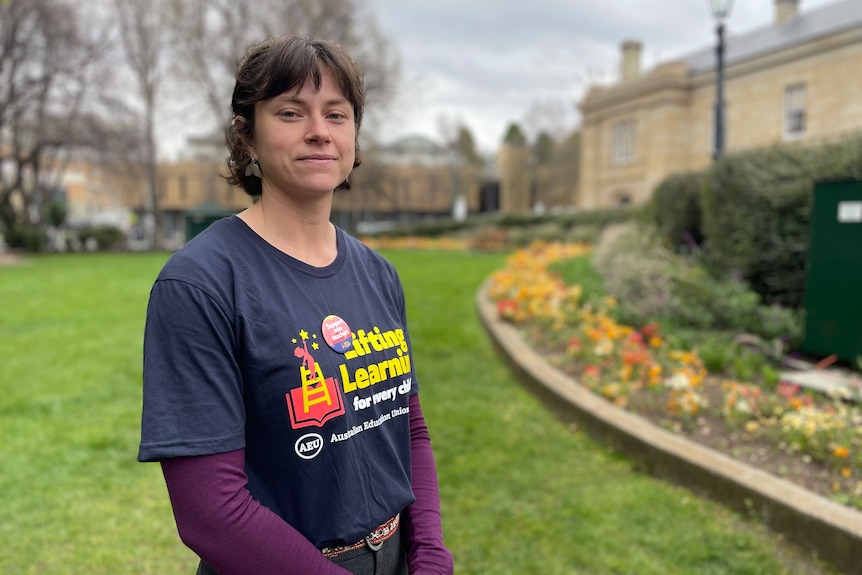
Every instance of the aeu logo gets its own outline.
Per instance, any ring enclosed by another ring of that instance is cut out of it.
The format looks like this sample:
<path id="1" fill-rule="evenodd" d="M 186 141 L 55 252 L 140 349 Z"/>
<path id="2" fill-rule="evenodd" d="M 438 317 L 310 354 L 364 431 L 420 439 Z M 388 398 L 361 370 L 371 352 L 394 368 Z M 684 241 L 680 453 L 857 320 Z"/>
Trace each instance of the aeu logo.
<path id="1" fill-rule="evenodd" d="M 316 433 L 310 433 L 304 435 L 298 439 L 295 444 L 295 450 L 298 456 L 304 459 L 312 459 L 320 453 L 323 447 L 323 437 Z"/>

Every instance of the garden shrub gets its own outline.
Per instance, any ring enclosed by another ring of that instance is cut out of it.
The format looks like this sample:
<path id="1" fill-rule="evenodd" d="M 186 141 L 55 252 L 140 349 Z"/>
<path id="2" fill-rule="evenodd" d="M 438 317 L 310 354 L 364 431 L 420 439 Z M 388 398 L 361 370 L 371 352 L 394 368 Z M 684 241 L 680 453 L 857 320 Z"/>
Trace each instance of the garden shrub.
<path id="1" fill-rule="evenodd" d="M 630 224 L 625 226 L 609 229 L 595 249 L 593 263 L 603 279 L 605 289 L 620 300 L 617 314 L 621 320 L 632 325 L 644 325 L 657 319 L 682 328 L 750 333 L 769 340 L 780 338 L 787 340 L 790 346 L 798 345 L 802 332 L 800 315 L 788 308 L 762 304 L 761 298 L 744 283 L 733 279 L 718 281 L 692 259 L 684 257 L 670 250 L 651 226 Z"/>
<path id="2" fill-rule="evenodd" d="M 4 236 L 6 245 L 10 249 L 19 249 L 34 252 L 39 252 L 45 250 L 48 244 L 48 237 L 44 231 L 38 227 L 33 225 L 21 223 L 17 223 L 5 232 Z"/>
<path id="3" fill-rule="evenodd" d="M 742 279 L 767 302 L 797 308 L 802 306 L 809 238 L 809 220 L 814 185 L 817 180 L 845 178 L 862 179 L 862 134 L 819 145 L 785 144 L 727 155 L 712 166 L 708 173 L 701 195 L 702 228 L 706 243 L 705 262 L 712 274 L 721 277 L 735 276 Z"/>
<path id="4" fill-rule="evenodd" d="M 664 179 L 654 190 L 646 208 L 646 219 L 652 222 L 659 234 L 673 247 L 684 247 L 702 243 L 700 194 L 705 183 L 706 172 L 687 172 L 673 174 Z"/>
<path id="5" fill-rule="evenodd" d="M 91 239 L 95 244 L 96 249 L 103 251 L 113 250 L 122 248 L 126 240 L 126 234 L 120 229 L 114 226 L 103 225 L 101 226 L 91 226 L 80 228 L 77 233 L 80 244 L 86 246 Z"/>
<path id="6" fill-rule="evenodd" d="M 603 228 L 598 224 L 591 224 L 587 223 L 571 227 L 566 230 L 563 236 L 563 240 L 570 243 L 585 243 L 594 244 L 599 240 Z"/>
<path id="7" fill-rule="evenodd" d="M 603 228 L 616 223 L 636 220 L 642 217 L 643 208 L 638 206 L 624 206 L 588 211 L 537 214 L 533 213 L 504 214 L 490 213 L 473 215 L 466 220 L 458 221 L 452 218 L 440 218 L 400 225 L 395 228 L 365 235 L 365 237 L 386 238 L 409 237 L 440 237 L 444 236 L 459 237 L 477 245 L 477 249 L 488 249 L 491 243 L 495 249 L 528 246 L 533 240 L 580 242 L 596 242 Z M 501 246 L 498 240 L 505 237 L 509 246 Z"/>

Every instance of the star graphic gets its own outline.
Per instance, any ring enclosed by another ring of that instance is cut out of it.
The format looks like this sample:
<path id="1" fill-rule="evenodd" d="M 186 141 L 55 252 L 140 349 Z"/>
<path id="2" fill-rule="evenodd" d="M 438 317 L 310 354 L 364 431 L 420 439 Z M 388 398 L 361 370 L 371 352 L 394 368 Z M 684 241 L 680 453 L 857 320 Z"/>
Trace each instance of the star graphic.
<path id="1" fill-rule="evenodd" d="M 314 350 L 318 350 L 319 348 L 319 344 L 317 342 L 313 342 L 312 347 Z"/>
<path id="2" fill-rule="evenodd" d="M 308 332 L 305 330 L 301 330 L 299 334 L 303 341 L 307 340 L 308 338 Z"/>
<path id="3" fill-rule="evenodd" d="M 297 342 L 297 339 L 296 338 L 292 338 L 291 342 L 294 344 L 298 343 Z"/>

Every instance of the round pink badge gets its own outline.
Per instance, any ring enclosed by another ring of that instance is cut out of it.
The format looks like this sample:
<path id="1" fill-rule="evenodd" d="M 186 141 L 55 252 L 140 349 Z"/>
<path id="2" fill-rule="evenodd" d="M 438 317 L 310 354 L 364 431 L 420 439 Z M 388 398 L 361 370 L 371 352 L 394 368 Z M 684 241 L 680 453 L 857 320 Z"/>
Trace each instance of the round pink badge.
<path id="1" fill-rule="evenodd" d="M 341 353 L 345 353 L 352 348 L 352 333 L 347 323 L 340 317 L 333 315 L 328 315 L 323 321 L 321 330 L 325 341 L 335 351 Z"/>

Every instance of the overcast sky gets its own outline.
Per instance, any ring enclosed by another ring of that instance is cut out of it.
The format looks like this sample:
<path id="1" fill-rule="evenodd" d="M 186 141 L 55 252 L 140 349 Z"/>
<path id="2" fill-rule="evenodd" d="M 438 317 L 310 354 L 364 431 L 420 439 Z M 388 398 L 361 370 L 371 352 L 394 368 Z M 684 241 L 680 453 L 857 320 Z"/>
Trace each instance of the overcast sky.
<path id="1" fill-rule="evenodd" d="M 424 134 L 439 140 L 443 125 L 462 123 L 470 128 L 482 152 L 496 150 L 509 124 L 516 121 L 529 130 L 527 115 L 539 102 L 546 110 L 556 110 L 557 125 L 572 128 L 578 120 L 576 106 L 588 85 L 617 78 L 621 42 L 630 38 L 643 43 L 642 61 L 645 68 L 715 44 L 715 25 L 707 0 L 366 0 L 382 29 L 400 54 L 405 87 L 383 132 L 386 141 L 407 134 Z M 735 0 L 726 28 L 730 35 L 746 33 L 774 22 L 774 0 Z M 800 0 L 800 11 L 813 10 L 836 0 Z"/>

